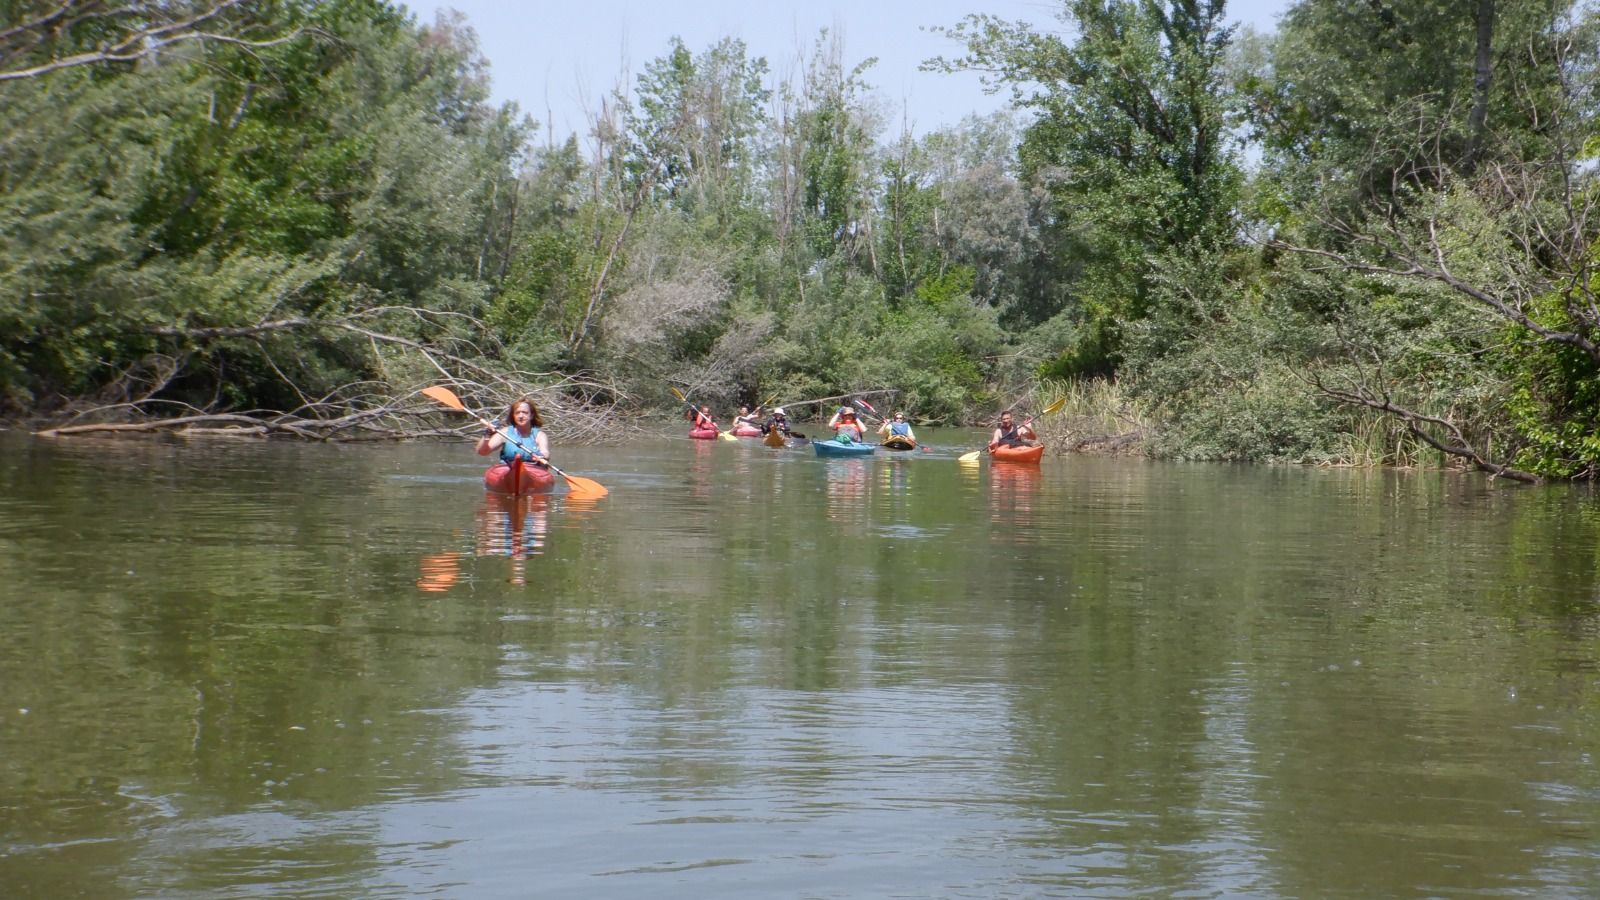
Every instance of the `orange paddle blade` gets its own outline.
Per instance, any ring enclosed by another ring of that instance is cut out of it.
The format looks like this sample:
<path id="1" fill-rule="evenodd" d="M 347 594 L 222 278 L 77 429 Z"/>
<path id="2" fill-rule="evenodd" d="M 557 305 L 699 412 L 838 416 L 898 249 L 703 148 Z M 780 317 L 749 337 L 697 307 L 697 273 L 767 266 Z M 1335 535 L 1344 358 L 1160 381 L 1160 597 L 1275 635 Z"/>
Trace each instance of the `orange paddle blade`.
<path id="1" fill-rule="evenodd" d="M 603 498 L 610 492 L 596 481 L 575 476 L 566 476 L 571 492 L 568 497 L 589 500 Z"/>
<path id="2" fill-rule="evenodd" d="M 581 499 L 598 499 L 608 495 L 608 489 L 594 480 L 572 475 L 550 464 L 550 469 L 563 477 L 567 482 L 571 491 L 568 497 L 575 497 Z"/>
<path id="3" fill-rule="evenodd" d="M 464 404 L 454 392 L 442 386 L 432 386 L 421 390 L 422 394 L 444 405 L 459 411 L 466 411 Z"/>

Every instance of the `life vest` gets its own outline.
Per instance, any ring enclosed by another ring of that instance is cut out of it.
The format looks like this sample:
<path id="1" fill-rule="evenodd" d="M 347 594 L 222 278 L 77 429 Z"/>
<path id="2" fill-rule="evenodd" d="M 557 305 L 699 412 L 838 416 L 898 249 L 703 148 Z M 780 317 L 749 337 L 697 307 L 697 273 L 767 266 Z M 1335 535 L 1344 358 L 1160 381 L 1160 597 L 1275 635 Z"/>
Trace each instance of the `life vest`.
<path id="1" fill-rule="evenodd" d="M 1007 446 L 1014 447 L 1019 447 L 1025 445 L 1026 441 L 1020 434 L 1019 427 L 1014 423 L 1012 427 L 1008 430 L 1001 428 L 1000 438 L 997 443 Z"/>
<path id="2" fill-rule="evenodd" d="M 891 434 L 901 436 L 909 436 L 911 432 L 911 427 L 909 423 L 905 422 L 891 422 L 889 427 Z"/>
<path id="3" fill-rule="evenodd" d="M 506 440 L 499 449 L 501 461 L 507 463 L 516 458 L 520 458 L 527 462 L 533 461 L 538 447 L 537 439 L 541 431 L 538 426 L 531 427 L 529 435 L 524 436 L 516 431 L 515 425 L 505 425 L 498 432 Z"/>

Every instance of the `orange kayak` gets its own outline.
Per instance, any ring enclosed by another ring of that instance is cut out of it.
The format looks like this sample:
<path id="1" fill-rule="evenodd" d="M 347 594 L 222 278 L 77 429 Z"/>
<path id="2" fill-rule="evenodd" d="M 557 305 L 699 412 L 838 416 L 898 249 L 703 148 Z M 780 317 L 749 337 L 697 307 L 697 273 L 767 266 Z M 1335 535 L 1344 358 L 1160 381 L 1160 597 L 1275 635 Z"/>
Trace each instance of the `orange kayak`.
<path id="1" fill-rule="evenodd" d="M 549 469 L 538 465 L 525 464 L 519 459 L 509 464 L 503 462 L 490 467 L 484 474 L 484 483 L 487 491 L 498 494 L 519 495 L 548 491 L 554 486 L 554 475 Z"/>
<path id="2" fill-rule="evenodd" d="M 997 462 L 1002 461 L 1024 463 L 1038 463 L 1043 456 L 1045 448 L 1042 444 L 1035 446 L 1011 447 L 1002 445 L 991 451 L 991 458 Z"/>

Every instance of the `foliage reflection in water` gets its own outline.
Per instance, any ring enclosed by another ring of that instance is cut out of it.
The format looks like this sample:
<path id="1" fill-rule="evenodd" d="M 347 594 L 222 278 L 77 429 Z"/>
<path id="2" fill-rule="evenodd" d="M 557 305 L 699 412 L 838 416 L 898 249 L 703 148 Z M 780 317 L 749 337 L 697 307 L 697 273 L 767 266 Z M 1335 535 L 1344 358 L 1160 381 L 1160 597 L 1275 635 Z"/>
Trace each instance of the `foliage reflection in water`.
<path id="1" fill-rule="evenodd" d="M 1037 467 L 955 463 L 974 436 L 929 432 L 932 453 L 842 461 L 749 443 L 687 441 L 562 452 L 562 464 L 600 479 L 613 493 L 587 504 L 563 492 L 511 501 L 481 493 L 481 463 L 460 447 L 207 447 L 0 439 L 1 674 L 9 697 L 0 724 L 0 880 L 14 896 L 523 895 L 534 885 L 555 895 L 748 896 L 1410 896 L 1476 893 L 1582 897 L 1600 879 L 1592 836 L 1600 822 L 1596 504 L 1580 491 L 1510 489 L 1465 477 L 1048 459 Z"/>

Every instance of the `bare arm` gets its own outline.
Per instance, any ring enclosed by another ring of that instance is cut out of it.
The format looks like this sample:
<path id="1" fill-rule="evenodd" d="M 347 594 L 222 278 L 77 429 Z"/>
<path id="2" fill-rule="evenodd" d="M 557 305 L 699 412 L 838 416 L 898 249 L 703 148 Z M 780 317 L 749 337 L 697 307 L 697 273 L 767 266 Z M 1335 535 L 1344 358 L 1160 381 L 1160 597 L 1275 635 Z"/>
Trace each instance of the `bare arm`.
<path id="1" fill-rule="evenodd" d="M 486 430 L 485 434 L 479 439 L 476 449 L 477 454 L 481 456 L 489 455 L 500 448 L 505 442 L 504 437 L 496 430 Z"/>

